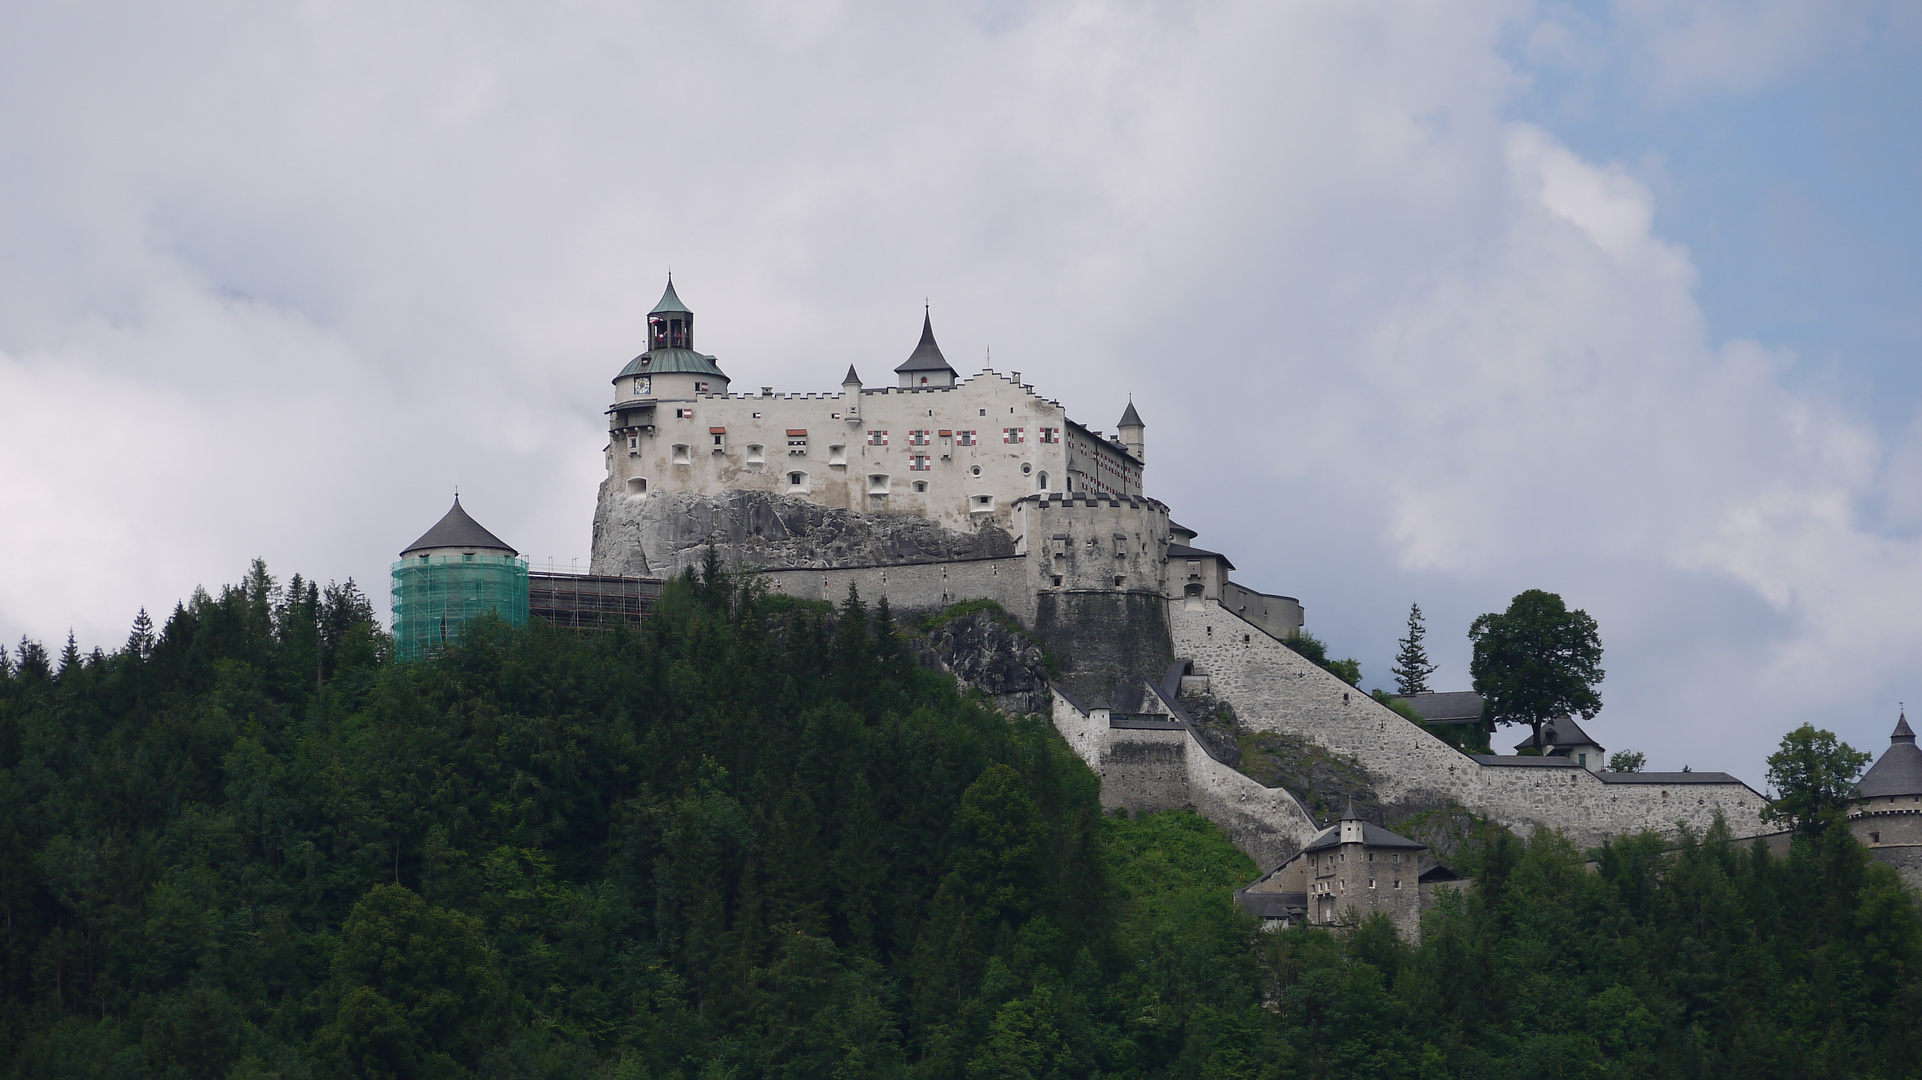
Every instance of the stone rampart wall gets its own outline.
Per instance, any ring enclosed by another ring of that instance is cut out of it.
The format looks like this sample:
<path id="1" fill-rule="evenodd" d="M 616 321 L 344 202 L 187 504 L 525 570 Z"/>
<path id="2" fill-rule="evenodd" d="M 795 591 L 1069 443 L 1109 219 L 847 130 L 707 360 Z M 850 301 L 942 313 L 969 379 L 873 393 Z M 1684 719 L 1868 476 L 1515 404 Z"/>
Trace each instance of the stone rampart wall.
<path id="1" fill-rule="evenodd" d="M 760 573 L 772 591 L 799 598 L 839 603 L 846 598 L 851 583 L 869 606 L 884 596 L 895 611 L 938 609 L 970 599 L 994 600 L 1026 625 L 1034 625 L 1034 598 L 1026 582 L 1025 558 L 1018 557 L 875 567 L 767 570 Z"/>
<path id="2" fill-rule="evenodd" d="M 1178 602 L 1169 604 L 1169 622 L 1176 656 L 1195 661 L 1197 673 L 1209 676 L 1210 693 L 1231 703 L 1242 724 L 1301 737 L 1360 760 L 1373 779 L 1381 800 L 1399 814 L 1455 803 L 1523 832 L 1538 826 L 1563 830 L 1578 844 L 1595 844 L 1610 836 L 1650 829 L 1672 834 L 1678 822 L 1706 830 L 1719 809 L 1737 837 L 1761 833 L 1762 796 L 1740 783 L 1608 784 L 1585 769 L 1483 766 L 1305 659 L 1211 600 L 1195 611 Z"/>

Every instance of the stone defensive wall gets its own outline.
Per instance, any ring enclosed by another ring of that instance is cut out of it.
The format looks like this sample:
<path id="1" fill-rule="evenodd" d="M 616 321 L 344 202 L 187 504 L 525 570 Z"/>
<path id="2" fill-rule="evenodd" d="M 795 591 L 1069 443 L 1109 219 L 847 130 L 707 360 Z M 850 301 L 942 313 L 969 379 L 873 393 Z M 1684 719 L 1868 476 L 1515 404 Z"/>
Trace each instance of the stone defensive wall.
<path id="1" fill-rule="evenodd" d="M 842 568 L 770 569 L 757 572 L 773 592 L 809 600 L 820 600 L 838 604 L 846 599 L 850 585 L 855 587 L 863 601 L 871 606 L 884 597 L 895 612 L 944 608 L 964 600 L 991 599 L 1029 626 L 1033 623 L 1035 598 L 1028 584 L 1024 556 Z"/>
<path id="2" fill-rule="evenodd" d="M 1383 802 L 1403 814 L 1454 803 L 1524 833 L 1538 826 L 1564 831 L 1577 845 L 1593 845 L 1613 836 L 1647 830 L 1673 835 L 1679 822 L 1697 831 L 1708 828 L 1719 810 L 1736 837 L 1767 832 L 1759 816 L 1766 800 L 1743 782 L 1722 773 L 1598 774 L 1558 758 L 1501 758 L 1478 760 L 1446 744 L 1210 600 L 1195 609 L 1177 601 L 1168 606 L 1175 655 L 1193 661 L 1193 675 L 1206 675 L 1211 694 L 1230 703 L 1242 724 L 1311 740 L 1335 752 L 1355 757 L 1368 771 Z"/>
<path id="3" fill-rule="evenodd" d="M 1286 789 L 1265 787 L 1214 756 L 1205 743 L 1195 737 L 1170 688 L 1149 686 L 1136 714 L 1086 706 L 1061 685 L 1053 687 L 1053 724 L 1074 750 L 1101 778 L 1100 800 L 1104 809 L 1124 808 L 1139 812 L 1190 806 L 1222 828 L 1226 837 L 1267 872 L 1291 857 L 1321 829 Z"/>

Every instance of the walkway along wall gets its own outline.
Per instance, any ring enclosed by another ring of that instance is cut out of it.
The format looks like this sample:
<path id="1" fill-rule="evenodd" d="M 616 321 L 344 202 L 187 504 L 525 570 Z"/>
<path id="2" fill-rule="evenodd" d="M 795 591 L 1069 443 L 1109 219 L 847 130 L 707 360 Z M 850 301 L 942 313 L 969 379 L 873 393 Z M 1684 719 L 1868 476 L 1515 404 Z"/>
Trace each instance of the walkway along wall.
<path id="1" fill-rule="evenodd" d="M 1446 744 L 1210 600 L 1195 607 L 1177 600 L 1168 606 L 1175 655 L 1193 660 L 1195 674 L 1208 676 L 1210 693 L 1229 702 L 1244 725 L 1310 739 L 1334 752 L 1356 757 L 1370 773 L 1382 801 L 1401 815 L 1454 803 L 1524 833 L 1537 826 L 1563 830 L 1576 844 L 1593 845 L 1613 836 L 1650 829 L 1673 835 L 1679 822 L 1699 831 L 1708 828 L 1719 809 L 1737 837 L 1765 832 L 1759 816 L 1766 800 L 1747 785 L 1724 774 L 1596 774 L 1579 767 L 1540 764 L 1554 759 L 1508 759 L 1502 764 L 1484 764 Z"/>

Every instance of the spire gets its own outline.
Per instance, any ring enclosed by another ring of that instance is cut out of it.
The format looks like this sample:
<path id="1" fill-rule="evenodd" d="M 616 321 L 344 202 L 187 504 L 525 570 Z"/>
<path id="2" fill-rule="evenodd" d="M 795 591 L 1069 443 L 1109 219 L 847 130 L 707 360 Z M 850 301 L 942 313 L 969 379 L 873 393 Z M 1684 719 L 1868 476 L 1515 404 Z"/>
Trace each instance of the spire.
<path id="1" fill-rule="evenodd" d="M 1898 722 L 1891 736 L 1891 743 L 1906 743 L 1915 746 L 1916 740 L 1915 734 L 1906 721 L 1905 708 L 1899 715 Z"/>
<path id="2" fill-rule="evenodd" d="M 1345 810 L 1341 820 L 1345 821 L 1358 820 L 1362 820 L 1355 809 L 1352 795 L 1347 798 Z"/>
<path id="3" fill-rule="evenodd" d="M 1126 409 L 1118 424 L 1118 428 L 1139 427 L 1145 427 L 1135 408 L 1130 395 Z"/>
<path id="4" fill-rule="evenodd" d="M 691 310 L 680 300 L 675 290 L 670 272 L 665 290 L 660 300 L 648 314 L 678 313 L 691 314 Z"/>
<path id="5" fill-rule="evenodd" d="M 918 344 L 908 359 L 894 370 L 899 374 L 944 372 L 951 380 L 955 373 L 943 355 L 933 336 L 930 311 L 924 307 L 924 324 Z"/>
<path id="6" fill-rule="evenodd" d="M 843 380 L 842 386 L 853 385 L 859 386 L 861 381 L 853 365 L 851 364 L 846 375 Z"/>

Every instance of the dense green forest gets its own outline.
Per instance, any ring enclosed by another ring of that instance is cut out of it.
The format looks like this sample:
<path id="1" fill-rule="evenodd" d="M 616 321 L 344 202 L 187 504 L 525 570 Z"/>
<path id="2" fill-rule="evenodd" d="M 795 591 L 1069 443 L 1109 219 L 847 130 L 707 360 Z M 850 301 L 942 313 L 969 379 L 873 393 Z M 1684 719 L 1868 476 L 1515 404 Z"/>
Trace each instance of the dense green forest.
<path id="1" fill-rule="evenodd" d="M 672 583 L 644 627 L 601 637 L 483 624 L 433 663 L 391 664 L 371 607 L 354 588 L 275 583 L 259 565 L 242 584 L 193 599 L 110 654 L 22 644 L 0 663 L 0 1071 L 7 1077 L 454 1077 L 841 1078 L 1320 1077 L 1854 1077 L 1918 1075 L 1922 932 L 1912 897 L 1839 828 L 1798 844 L 1786 860 L 1712 834 L 1671 849 L 1646 836 L 1584 854 L 1552 834 L 1520 839 L 1492 829 L 1460 856 L 1479 887 L 1433 911 L 1418 949 L 1382 925 L 1263 933 L 1231 904 L 1256 868 L 1193 814 L 1102 815 L 1095 778 L 1039 718 L 1011 720 L 959 695 L 951 679 L 919 669 L 886 609 L 808 607 L 764 598 L 717 572 Z"/>

